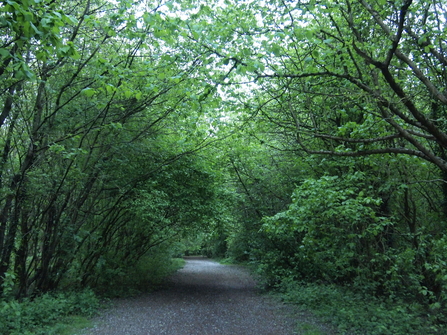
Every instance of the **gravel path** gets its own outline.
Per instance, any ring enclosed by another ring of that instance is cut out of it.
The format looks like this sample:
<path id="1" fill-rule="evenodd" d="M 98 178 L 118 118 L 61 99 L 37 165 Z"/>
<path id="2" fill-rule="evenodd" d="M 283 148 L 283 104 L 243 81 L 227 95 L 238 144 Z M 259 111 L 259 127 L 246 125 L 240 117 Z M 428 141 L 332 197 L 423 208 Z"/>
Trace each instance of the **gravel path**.
<path id="1" fill-rule="evenodd" d="M 234 266 L 222 265 L 216 262 L 203 258 L 188 258 L 185 267 L 171 277 L 166 288 L 136 298 L 124 299 L 119 299 L 113 307 L 95 320 L 96 327 L 85 330 L 84 335 L 147 335 L 151 334 L 186 335 L 282 335 L 297 334 L 294 330 L 297 322 L 291 316 L 291 307 L 278 303 L 267 297 L 257 294 L 254 281 L 245 269 Z"/>

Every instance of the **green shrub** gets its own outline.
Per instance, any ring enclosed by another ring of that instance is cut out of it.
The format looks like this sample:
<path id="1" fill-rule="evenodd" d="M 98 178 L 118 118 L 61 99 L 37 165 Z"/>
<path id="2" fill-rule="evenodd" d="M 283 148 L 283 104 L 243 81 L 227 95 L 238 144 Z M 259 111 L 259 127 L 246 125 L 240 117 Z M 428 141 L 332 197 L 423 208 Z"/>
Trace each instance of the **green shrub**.
<path id="1" fill-rule="evenodd" d="M 95 314 L 100 305 L 97 296 L 90 290 L 84 290 L 79 292 L 61 293 L 50 293 L 39 296 L 32 299 L 25 299 L 21 301 L 13 300 L 4 300 L 0 301 L 0 328 L 3 335 L 24 335 L 31 334 L 35 335 L 42 334 L 55 334 L 55 327 L 60 328 L 57 323 L 68 322 L 70 316 L 82 316 L 89 317 Z"/>
<path id="2" fill-rule="evenodd" d="M 335 285 L 309 284 L 299 283 L 291 279 L 287 279 L 279 286 L 282 298 L 286 301 L 303 307 L 310 310 L 325 321 L 333 322 L 342 333 L 373 335 L 397 335 L 420 334 L 446 334 L 447 328 L 443 325 L 437 324 L 426 317 L 427 313 L 423 306 L 413 303 L 409 304 L 403 301 L 396 301 L 353 292 L 348 288 Z"/>
<path id="3" fill-rule="evenodd" d="M 54 292 L 32 298 L 27 298 L 19 301 L 12 298 L 0 300 L 0 335 L 62 335 L 71 323 L 85 324 L 85 317 L 90 317 L 96 313 L 100 306 L 99 297 L 90 289 L 76 292 Z M 165 248 L 158 248 L 140 259 L 133 267 L 119 267 L 114 271 L 110 270 L 102 273 L 95 290 L 103 296 L 126 296 L 153 289 L 162 283 L 163 279 L 184 265 L 184 259 L 173 259 Z"/>
<path id="4" fill-rule="evenodd" d="M 131 296 L 143 292 L 147 292 L 153 290 L 162 284 L 163 280 L 168 276 L 173 273 L 184 265 L 183 259 L 176 258 L 172 258 L 168 247 L 164 246 L 152 250 L 142 257 L 134 264 L 128 266 L 106 267 L 106 270 L 99 276 L 99 280 L 95 286 L 95 290 L 101 295 L 109 297 L 116 297 Z"/>

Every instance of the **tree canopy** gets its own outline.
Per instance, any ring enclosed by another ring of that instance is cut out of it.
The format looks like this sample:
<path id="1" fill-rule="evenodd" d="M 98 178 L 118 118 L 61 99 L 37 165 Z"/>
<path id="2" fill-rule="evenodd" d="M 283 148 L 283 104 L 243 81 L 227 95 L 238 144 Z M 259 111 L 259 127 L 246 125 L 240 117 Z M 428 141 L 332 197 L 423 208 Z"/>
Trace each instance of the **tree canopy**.
<path id="1" fill-rule="evenodd" d="M 210 255 L 255 262 L 268 287 L 290 280 L 317 281 L 355 287 L 378 296 L 413 296 L 442 322 L 446 305 L 447 145 L 447 55 L 447 5 L 441 1 L 327 0 L 285 1 L 133 1 L 81 0 L 60 2 L 52 0 L 4 1 L 0 8 L 0 286 L 4 296 L 24 297 L 66 287 L 100 287 L 163 245 L 172 255 L 184 252 L 179 241 L 196 241 Z"/>

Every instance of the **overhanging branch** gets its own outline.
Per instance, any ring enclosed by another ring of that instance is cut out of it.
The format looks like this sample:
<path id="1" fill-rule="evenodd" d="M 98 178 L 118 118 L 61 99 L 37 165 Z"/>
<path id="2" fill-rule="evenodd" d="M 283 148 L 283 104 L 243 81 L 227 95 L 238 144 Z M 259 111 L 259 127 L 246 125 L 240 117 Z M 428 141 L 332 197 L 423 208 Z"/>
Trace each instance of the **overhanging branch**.
<path id="1" fill-rule="evenodd" d="M 380 154 L 403 154 L 407 155 L 416 156 L 424 159 L 429 160 L 428 157 L 421 152 L 416 150 L 404 148 L 390 148 L 376 149 L 353 151 L 345 151 L 323 150 L 312 150 L 307 148 L 300 143 L 301 147 L 305 152 L 309 154 L 328 155 L 336 156 L 355 157 L 367 156 L 371 155 Z"/>
<path id="2" fill-rule="evenodd" d="M 340 141 L 352 143 L 374 143 L 384 141 L 386 141 L 398 138 L 402 138 L 402 134 L 395 134 L 381 137 L 371 138 L 351 138 L 335 136 L 324 134 L 311 134 L 315 137 L 328 139 L 338 141 Z"/>

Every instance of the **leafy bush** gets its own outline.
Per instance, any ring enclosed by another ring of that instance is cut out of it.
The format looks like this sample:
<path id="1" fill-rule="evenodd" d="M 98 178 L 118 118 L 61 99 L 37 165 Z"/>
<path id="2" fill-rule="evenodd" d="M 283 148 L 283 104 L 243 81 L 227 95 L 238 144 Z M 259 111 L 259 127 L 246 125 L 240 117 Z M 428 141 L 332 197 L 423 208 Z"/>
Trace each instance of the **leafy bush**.
<path id="1" fill-rule="evenodd" d="M 374 190 L 366 186 L 364 181 L 365 177 L 361 172 L 343 177 L 325 176 L 318 179 L 307 179 L 294 191 L 292 203 L 286 211 L 264 218 L 262 230 L 266 241 L 264 249 L 253 250 L 261 274 L 269 285 L 273 285 L 288 276 L 300 280 L 354 285 L 359 289 L 379 295 L 392 296 L 409 294 L 413 295 L 428 291 L 434 298 L 427 300 L 433 304 L 435 299 L 441 299 L 441 287 L 447 277 L 443 264 L 447 264 L 442 256 L 447 245 L 440 240 L 436 243 L 425 237 L 419 235 L 419 248 L 417 249 L 403 238 L 397 242 L 396 225 L 392 218 L 380 215 L 381 198 L 374 197 Z M 437 256 L 431 262 L 428 256 L 434 249 Z"/>
<path id="2" fill-rule="evenodd" d="M 101 275 L 95 287 L 96 291 L 105 296 L 111 297 L 128 296 L 137 294 L 146 291 L 150 291 L 159 286 L 165 278 L 180 268 L 184 265 L 184 259 L 172 258 L 169 246 L 160 246 L 153 249 L 144 256 L 139 259 L 137 263 L 127 266 L 120 266 L 114 267 L 106 266 L 104 271 Z"/>
<path id="3" fill-rule="evenodd" d="M 100 306 L 99 299 L 92 290 L 88 289 L 82 291 L 66 293 L 62 292 L 45 294 L 31 299 L 27 298 L 20 301 L 13 299 L 0 300 L 0 335 L 6 335 L 60 335 L 71 321 L 80 322 L 74 316 L 90 317 L 96 313 Z M 165 248 L 160 248 L 144 256 L 135 266 L 119 268 L 114 272 L 110 271 L 103 274 L 96 290 L 104 296 L 125 296 L 134 294 L 138 292 L 151 290 L 161 284 L 164 278 L 184 265 L 184 259 L 172 259 Z"/>
<path id="4" fill-rule="evenodd" d="M 373 198 L 361 188 L 363 175 L 359 173 L 344 178 L 325 176 L 317 180 L 309 179 L 296 189 L 293 196 L 293 201 L 288 210 L 271 217 L 264 219 L 264 230 L 278 239 L 289 239 L 287 235 L 294 235 L 297 240 L 293 252 L 287 255 L 293 255 L 294 263 L 302 263 L 300 267 L 304 272 L 300 274 L 311 279 L 317 278 L 340 282 L 351 280 L 359 275 L 359 271 L 368 266 L 370 260 L 377 253 L 384 250 L 378 250 L 376 241 L 389 225 L 393 224 L 388 218 L 378 216 L 375 211 L 376 207 L 380 205 L 380 199 Z"/>
<path id="5" fill-rule="evenodd" d="M 287 302 L 299 305 L 314 312 L 318 316 L 329 322 L 336 324 L 341 332 L 350 334 L 381 335 L 435 334 L 446 334 L 447 328 L 443 325 L 436 324 L 426 317 L 426 310 L 422 306 L 415 303 L 409 304 L 403 301 L 394 301 L 363 294 L 355 293 L 347 288 L 334 285 L 303 284 L 287 278 L 280 286 L 281 296 Z"/>
<path id="6" fill-rule="evenodd" d="M 99 307 L 99 300 L 95 294 L 90 290 L 87 289 L 79 292 L 45 294 L 32 299 L 25 299 L 21 301 L 13 300 L 4 300 L 0 301 L 0 328 L 3 335 L 24 335 L 31 334 L 35 335 L 44 334 L 55 334 L 55 328 L 59 322 L 69 322 L 69 317 L 75 315 L 89 317 L 95 314 Z"/>

